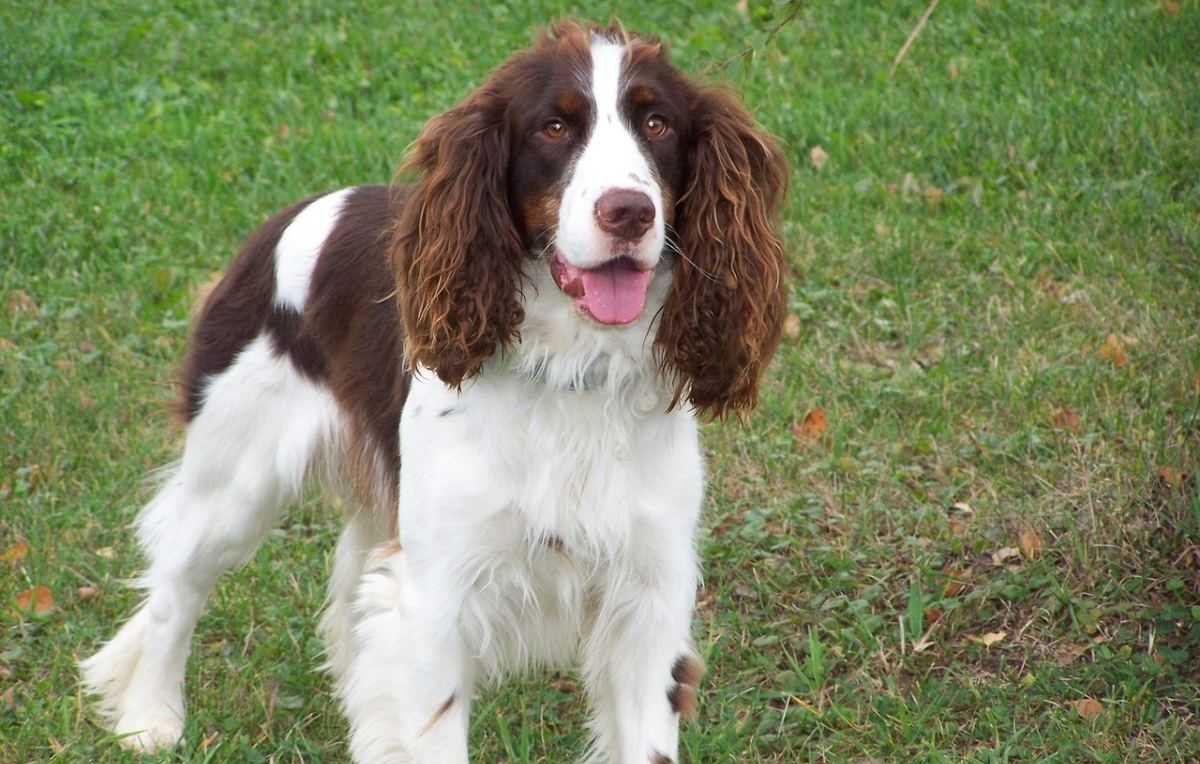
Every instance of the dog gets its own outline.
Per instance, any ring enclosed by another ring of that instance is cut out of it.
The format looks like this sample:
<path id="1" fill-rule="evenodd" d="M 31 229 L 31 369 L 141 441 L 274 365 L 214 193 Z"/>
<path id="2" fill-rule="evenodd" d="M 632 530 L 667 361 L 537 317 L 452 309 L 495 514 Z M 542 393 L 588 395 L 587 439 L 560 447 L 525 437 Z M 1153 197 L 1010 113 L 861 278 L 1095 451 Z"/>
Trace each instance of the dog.
<path id="1" fill-rule="evenodd" d="M 184 674 L 192 635 L 207 596 L 222 573 L 246 561 L 309 479 L 341 493 L 350 509 L 334 555 L 328 602 L 321 623 L 330 672 L 350 724 L 349 748 L 356 762 L 468 762 L 468 718 L 478 683 L 538 666 L 578 667 L 591 705 L 589 762 L 663 764 L 677 760 L 679 718 L 694 711 L 702 664 L 689 635 L 700 566 L 695 543 L 705 478 L 697 423 L 753 409 L 785 315 L 784 248 L 775 227 L 789 177 L 783 151 L 729 91 L 698 83 L 674 68 L 661 41 L 622 30 L 565 21 L 501 65 L 463 102 L 426 123 L 402 167 L 416 182 L 356 187 L 312 197 L 276 214 L 251 236 L 198 313 L 182 372 L 180 411 L 187 432 L 181 460 L 167 468 L 135 527 L 147 560 L 144 603 L 109 643 L 81 664 L 82 681 L 107 723 L 130 747 L 150 752 L 176 744 L 184 729 Z"/>

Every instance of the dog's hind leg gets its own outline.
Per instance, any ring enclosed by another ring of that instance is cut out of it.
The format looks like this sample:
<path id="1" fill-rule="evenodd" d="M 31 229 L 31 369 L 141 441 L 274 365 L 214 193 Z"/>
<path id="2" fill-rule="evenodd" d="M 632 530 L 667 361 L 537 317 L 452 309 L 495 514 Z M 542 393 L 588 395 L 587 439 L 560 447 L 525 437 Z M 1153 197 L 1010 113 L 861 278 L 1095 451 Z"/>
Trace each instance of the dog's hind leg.
<path id="1" fill-rule="evenodd" d="M 139 610 L 101 650 L 80 664 L 84 688 L 98 696 L 98 705 L 108 724 L 131 748 L 150 751 L 175 743 L 184 731 L 183 683 L 192 634 L 209 593 L 220 574 L 248 559 L 277 520 L 282 507 L 298 494 L 313 462 L 338 434 L 338 409 L 329 391 L 305 379 L 286 358 L 275 353 L 268 338 L 260 335 L 243 350 L 229 368 L 209 379 L 202 407 L 189 424 L 181 463 L 167 470 L 158 491 L 137 520 L 138 535 L 149 564 L 138 583 L 147 593 Z"/>

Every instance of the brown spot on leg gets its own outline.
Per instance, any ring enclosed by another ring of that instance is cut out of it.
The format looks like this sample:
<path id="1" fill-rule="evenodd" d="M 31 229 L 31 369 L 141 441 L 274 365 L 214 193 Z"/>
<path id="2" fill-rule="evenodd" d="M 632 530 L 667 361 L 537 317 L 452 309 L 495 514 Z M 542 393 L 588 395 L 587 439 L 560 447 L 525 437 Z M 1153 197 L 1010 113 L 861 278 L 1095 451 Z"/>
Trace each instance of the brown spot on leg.
<path id="1" fill-rule="evenodd" d="M 551 550 L 557 553 L 566 555 L 565 544 L 562 538 L 556 535 L 551 534 L 542 539 L 543 544 Z"/>
<path id="2" fill-rule="evenodd" d="M 694 720 L 697 714 L 698 706 L 696 688 L 682 684 L 676 684 L 668 691 L 667 696 L 673 711 L 688 720 Z"/>
<path id="3" fill-rule="evenodd" d="M 698 657 L 685 654 L 678 658 L 672 668 L 671 675 L 675 683 L 667 692 L 668 700 L 673 711 L 689 721 L 696 718 L 698 707 L 697 689 L 700 680 L 704 673 L 704 666 Z"/>
<path id="4" fill-rule="evenodd" d="M 671 674 L 673 679 L 678 683 L 690 686 L 694 688 L 698 687 L 699 683 L 705 672 L 704 664 L 697 656 L 685 655 L 680 655 L 673 666 Z"/>
<path id="5" fill-rule="evenodd" d="M 421 737 L 433 727 L 449 710 L 455 701 L 456 696 L 453 692 L 440 707 L 418 732 L 417 737 Z"/>

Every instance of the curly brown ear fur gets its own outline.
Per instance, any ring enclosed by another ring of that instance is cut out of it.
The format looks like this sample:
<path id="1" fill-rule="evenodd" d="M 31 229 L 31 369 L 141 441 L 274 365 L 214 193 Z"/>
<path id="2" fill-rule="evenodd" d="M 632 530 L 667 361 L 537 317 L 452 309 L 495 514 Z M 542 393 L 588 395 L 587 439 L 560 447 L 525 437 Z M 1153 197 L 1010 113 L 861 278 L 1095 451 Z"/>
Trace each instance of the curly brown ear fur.
<path id="1" fill-rule="evenodd" d="M 676 206 L 678 242 L 683 255 L 676 264 L 672 286 L 663 310 L 655 344 L 657 357 L 665 372 L 678 380 L 673 406 L 685 399 L 703 415 L 721 418 L 731 411 L 746 411 L 756 405 L 759 380 L 777 346 L 786 307 L 783 273 L 785 266 L 783 245 L 773 226 L 787 187 L 787 163 L 775 139 L 758 128 L 735 96 L 716 88 L 697 89 L 693 110 L 697 123 L 689 156 L 689 184 Z"/>
<path id="2" fill-rule="evenodd" d="M 431 120 L 418 137 L 402 169 L 418 171 L 422 176 L 403 204 L 393 238 L 392 257 L 405 336 L 405 355 L 410 366 L 421 364 L 435 371 L 446 384 L 456 387 L 479 371 L 483 363 L 498 350 L 516 341 L 523 311 L 519 297 L 524 251 L 508 205 L 506 184 L 509 144 L 504 117 L 505 106 L 495 80 L 504 74 L 503 70 L 460 105 Z"/>

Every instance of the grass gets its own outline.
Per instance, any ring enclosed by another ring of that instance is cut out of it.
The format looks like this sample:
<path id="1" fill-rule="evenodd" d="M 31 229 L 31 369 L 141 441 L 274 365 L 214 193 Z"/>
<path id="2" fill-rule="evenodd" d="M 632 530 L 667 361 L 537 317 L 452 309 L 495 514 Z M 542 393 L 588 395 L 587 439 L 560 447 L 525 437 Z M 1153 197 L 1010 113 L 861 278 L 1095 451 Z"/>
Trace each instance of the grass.
<path id="1" fill-rule="evenodd" d="M 709 665 L 699 720 L 684 731 L 685 762 L 1179 761 L 1200 759 L 1200 399 L 1200 2 L 1003 0 L 942 3 L 893 77 L 887 72 L 925 3 L 805 2 L 789 25 L 769 34 L 788 9 L 763 3 L 636 3 L 617 10 L 629 27 L 664 33 L 683 67 L 727 78 L 789 148 L 794 167 L 785 224 L 792 266 L 789 331 L 753 420 L 706 427 L 711 469 L 697 637 Z M 0 761 L 135 761 L 97 726 L 77 690 L 74 662 L 109 635 L 137 598 L 120 584 L 140 566 L 128 532 L 144 473 L 172 456 L 179 436 L 162 428 L 194 287 L 223 265 L 241 239 L 270 212 L 313 191 L 387 179 L 424 120 L 455 102 L 546 19 L 570 13 L 606 20 L 610 5 L 258 2 L 95 0 L 86 4 L 0 8 L 0 550 L 27 543 L 27 556 L 0 564 Z M 199 628 L 188 676 L 191 715 L 184 745 L 160 761 L 345 761 L 345 728 L 319 663 L 315 624 L 338 519 L 313 501 L 292 513 L 259 555 L 220 586 Z M 585 710 L 571 675 L 533 678 L 482 694 L 472 731 L 476 761 L 562 762 L 580 753 Z M 46 585 L 57 608 L 39 617 L 13 608 L 17 593 Z M 819 172 L 810 158 L 818 145 L 829 157 Z"/>

